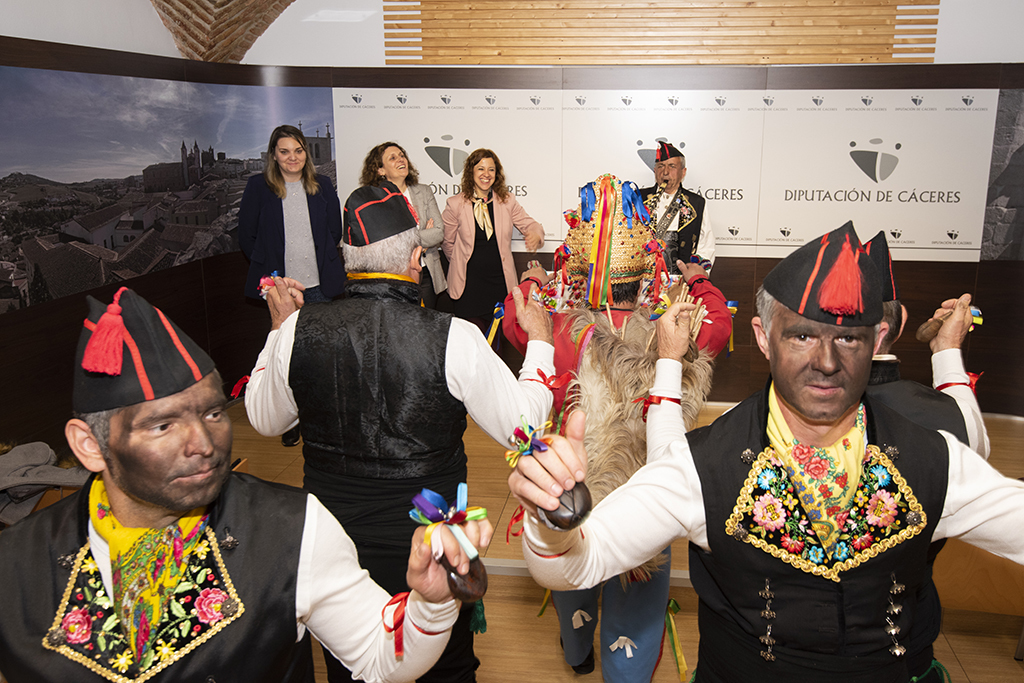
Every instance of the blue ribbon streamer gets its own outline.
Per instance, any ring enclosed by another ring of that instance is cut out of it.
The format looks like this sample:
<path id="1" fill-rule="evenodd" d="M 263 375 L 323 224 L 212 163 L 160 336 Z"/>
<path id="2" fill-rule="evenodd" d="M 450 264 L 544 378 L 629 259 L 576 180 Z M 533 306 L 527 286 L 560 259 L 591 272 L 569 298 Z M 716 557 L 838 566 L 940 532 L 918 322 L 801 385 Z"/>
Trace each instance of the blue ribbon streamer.
<path id="1" fill-rule="evenodd" d="M 623 212 L 627 219 L 628 227 L 632 231 L 632 221 L 634 214 L 639 218 L 641 222 L 645 225 L 650 222 L 650 216 L 640 196 L 639 191 L 634 182 L 625 180 L 622 184 L 622 192 Z"/>
<path id="2" fill-rule="evenodd" d="M 594 183 L 589 183 L 580 189 L 581 204 L 581 219 L 585 222 L 590 222 L 596 203 L 596 197 L 594 187 Z"/>

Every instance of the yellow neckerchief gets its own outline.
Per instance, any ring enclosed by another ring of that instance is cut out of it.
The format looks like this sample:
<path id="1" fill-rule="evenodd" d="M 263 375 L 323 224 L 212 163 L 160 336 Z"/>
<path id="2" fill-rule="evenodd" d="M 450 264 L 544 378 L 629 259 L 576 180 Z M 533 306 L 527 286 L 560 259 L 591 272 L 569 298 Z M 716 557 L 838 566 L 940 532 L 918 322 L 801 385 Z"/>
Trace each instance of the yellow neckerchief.
<path id="1" fill-rule="evenodd" d="M 866 446 L 863 403 L 858 408 L 855 424 L 847 434 L 830 446 L 822 448 L 801 444 L 795 439 L 786 422 L 777 399 L 773 383 L 769 391 L 769 412 L 767 426 L 769 441 L 788 473 L 798 498 L 827 554 L 831 557 L 838 541 L 861 477 Z"/>
<path id="2" fill-rule="evenodd" d="M 485 232 L 488 240 L 492 237 L 494 231 L 488 207 L 489 198 L 474 196 L 473 201 L 473 211 L 475 220 Z"/>
<path id="3" fill-rule="evenodd" d="M 142 662 L 148 651 L 152 649 L 151 634 L 155 634 L 168 600 L 184 577 L 190 553 L 202 538 L 207 519 L 205 507 L 193 510 L 163 529 L 123 527 L 113 515 L 103 479 L 98 477 L 93 482 L 89 495 L 89 510 L 91 522 L 96 532 L 108 543 L 113 587 L 114 606 L 137 662 Z"/>
<path id="4" fill-rule="evenodd" d="M 371 272 L 347 273 L 347 279 L 352 280 L 379 279 L 390 279 L 403 281 L 418 284 L 409 276 L 391 273 Z"/>

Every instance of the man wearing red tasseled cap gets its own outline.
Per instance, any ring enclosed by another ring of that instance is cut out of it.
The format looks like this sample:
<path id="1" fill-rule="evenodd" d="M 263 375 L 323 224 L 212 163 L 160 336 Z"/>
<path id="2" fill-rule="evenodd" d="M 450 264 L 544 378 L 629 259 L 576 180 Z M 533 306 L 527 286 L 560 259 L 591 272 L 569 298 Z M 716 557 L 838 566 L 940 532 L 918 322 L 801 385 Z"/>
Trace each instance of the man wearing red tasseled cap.
<path id="1" fill-rule="evenodd" d="M 752 322 L 759 347 L 770 362 L 771 382 L 708 426 L 685 434 L 680 406 L 668 400 L 679 380 L 679 348 L 686 348 L 687 305 L 673 305 L 658 322 L 659 359 L 648 419 L 648 464 L 594 509 L 579 531 L 557 534 L 528 517 L 523 550 L 531 573 L 541 584 L 556 589 L 593 585 L 681 536 L 690 539 L 690 578 L 699 597 L 700 646 L 696 682 L 726 683 L 737 680 L 908 683 L 906 642 L 917 611 L 917 589 L 927 573 L 929 544 L 952 535 L 1023 564 L 1024 546 L 1019 539 L 1020 510 L 1024 508 L 1024 482 L 1005 478 L 948 432 L 929 431 L 865 396 L 873 351 L 885 330 L 877 274 L 850 223 L 795 250 L 767 275 L 757 296 L 758 314 Z M 586 453 L 581 437 L 583 417 L 571 416 L 565 439 L 554 437 L 550 450 L 520 459 L 509 481 L 512 492 L 529 505 L 555 510 L 558 493 L 585 477 Z"/>
<path id="2" fill-rule="evenodd" d="M 715 256 L 715 237 L 707 215 L 707 204 L 704 197 L 681 186 L 687 172 L 685 156 L 669 142 L 659 141 L 655 159 L 655 185 L 641 190 L 640 194 L 653 220 L 656 237 L 665 244 L 665 261 L 670 273 L 677 274 L 677 259 L 684 263 L 697 262 L 705 271 L 710 272 Z"/>
<path id="3" fill-rule="evenodd" d="M 75 414 L 65 431 L 71 450 L 93 475 L 79 492 L 3 531 L 0 542 L 0 677 L 12 683 L 156 680 L 302 682 L 313 680 L 310 633 L 368 680 L 411 681 L 441 655 L 459 610 L 448 589 L 445 569 L 432 560 L 429 547 L 415 539 L 407 562 L 412 593 L 393 598 L 361 570 L 354 545 L 338 522 L 311 494 L 230 472 L 232 431 L 221 380 L 211 358 L 159 310 L 129 289 L 121 287 L 108 307 L 91 297 L 78 346 L 72 402 Z M 470 563 L 454 538 L 445 533 L 446 555 L 466 571 Z M 486 522 L 469 525 L 467 534 L 485 545 L 490 533 Z"/>

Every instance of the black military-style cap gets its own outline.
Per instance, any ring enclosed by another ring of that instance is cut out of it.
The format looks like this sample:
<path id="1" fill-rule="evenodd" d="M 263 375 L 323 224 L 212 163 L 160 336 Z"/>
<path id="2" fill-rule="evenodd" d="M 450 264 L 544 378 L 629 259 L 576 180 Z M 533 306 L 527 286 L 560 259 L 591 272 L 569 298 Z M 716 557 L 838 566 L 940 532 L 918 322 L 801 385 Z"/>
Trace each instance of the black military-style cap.
<path id="1" fill-rule="evenodd" d="M 346 201 L 344 212 L 344 241 L 351 246 L 364 246 L 374 243 L 416 227 L 417 223 L 405 197 L 393 183 L 385 181 L 379 186 L 363 186 L 355 190 Z"/>
<path id="2" fill-rule="evenodd" d="M 93 297 L 87 297 L 90 312 L 84 322 L 77 349 L 73 393 L 73 409 L 79 413 L 90 413 L 123 407 L 172 395 L 190 387 L 216 368 L 210 356 L 161 312 L 132 290 L 122 286 L 115 294 L 111 304 L 105 305 Z"/>
<path id="3" fill-rule="evenodd" d="M 882 304 L 880 280 L 874 264 L 859 241 L 852 222 L 848 223 L 804 245 L 788 256 L 765 277 L 763 284 L 765 290 L 781 303 L 803 317 L 828 324 L 852 327 L 876 325 L 882 318 Z"/>

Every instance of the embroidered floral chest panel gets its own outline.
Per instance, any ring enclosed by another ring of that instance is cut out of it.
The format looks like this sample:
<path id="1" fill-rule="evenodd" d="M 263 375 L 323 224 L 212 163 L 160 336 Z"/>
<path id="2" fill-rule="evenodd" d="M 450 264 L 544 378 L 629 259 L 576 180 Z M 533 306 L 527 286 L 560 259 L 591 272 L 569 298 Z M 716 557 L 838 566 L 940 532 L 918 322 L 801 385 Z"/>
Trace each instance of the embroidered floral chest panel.
<path id="1" fill-rule="evenodd" d="M 830 557 L 813 529 L 813 522 L 800 503 L 804 485 L 793 481 L 771 446 L 754 459 L 732 512 L 726 522 L 726 534 L 755 546 L 776 558 L 805 572 L 839 582 L 842 572 L 852 569 L 922 532 L 927 524 L 926 515 L 913 492 L 890 458 L 875 446 L 868 446 L 861 478 L 849 509 L 838 513 L 839 537 Z"/>
<path id="2" fill-rule="evenodd" d="M 140 683 L 153 677 L 207 641 L 244 613 L 245 608 L 238 596 L 223 561 L 217 539 L 212 530 L 207 529 L 204 538 L 190 555 L 183 578 L 169 598 L 161 620 L 151 627 L 156 630 L 156 647 L 148 651 L 142 662 L 136 662 L 131 648 L 87 542 L 77 554 L 59 610 L 42 644 L 45 648 L 58 652 L 108 680 L 118 683 Z"/>

